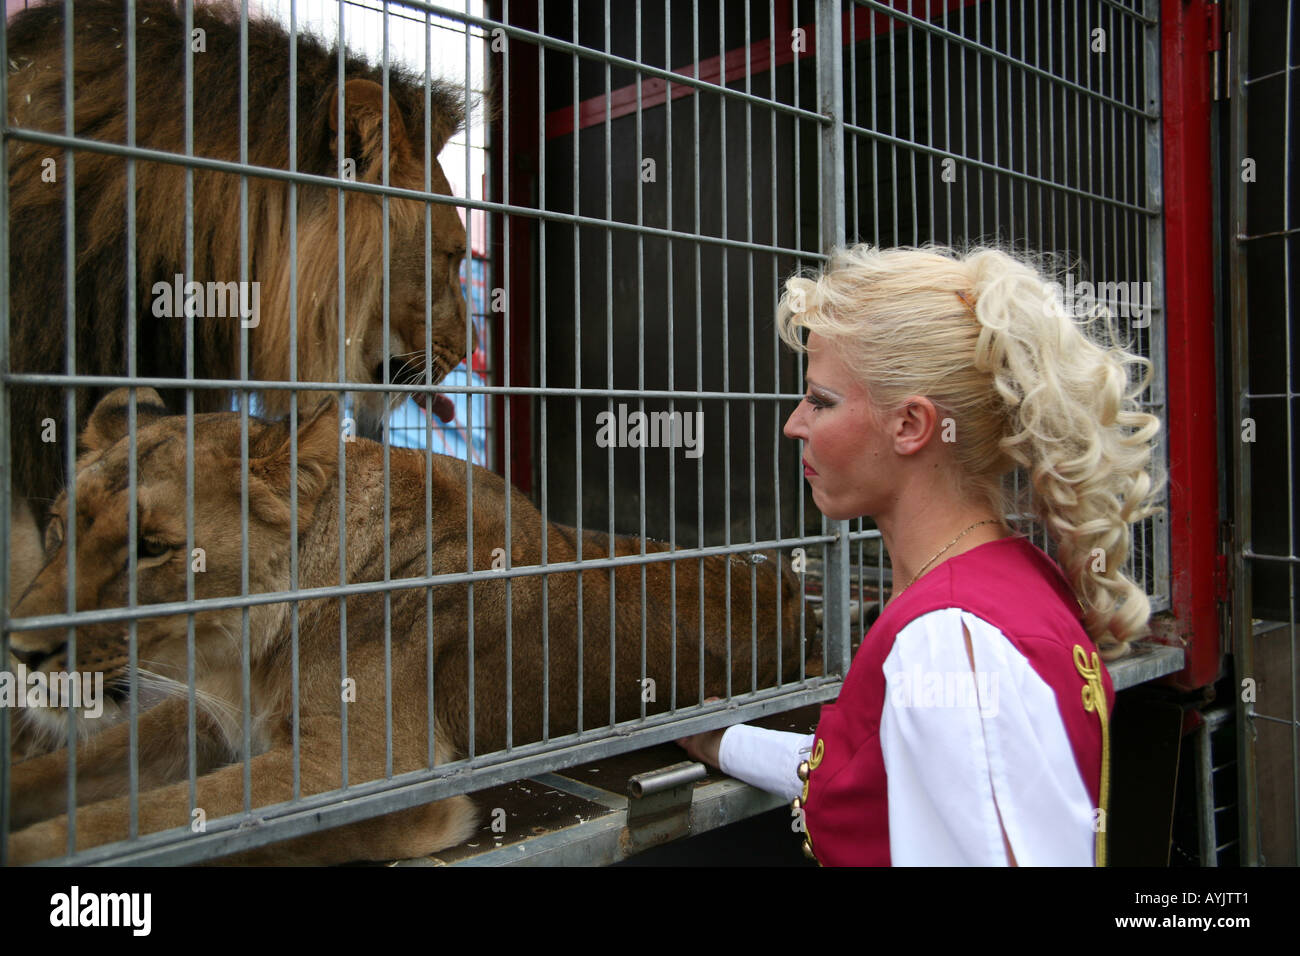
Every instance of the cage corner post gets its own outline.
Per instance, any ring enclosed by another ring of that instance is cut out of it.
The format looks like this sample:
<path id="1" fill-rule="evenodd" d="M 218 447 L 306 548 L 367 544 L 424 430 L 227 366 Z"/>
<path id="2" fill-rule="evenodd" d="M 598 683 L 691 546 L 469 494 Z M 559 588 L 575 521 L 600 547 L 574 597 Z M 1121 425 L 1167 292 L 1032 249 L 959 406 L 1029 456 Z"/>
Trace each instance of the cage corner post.
<path id="1" fill-rule="evenodd" d="M 1186 668 L 1171 679 L 1180 689 L 1191 690 L 1214 683 L 1222 663 L 1214 577 L 1219 544 L 1218 513 L 1218 463 L 1215 455 L 1197 451 L 1216 448 L 1216 411 L 1215 375 L 1214 291 L 1213 287 L 1210 128 L 1210 60 L 1206 0 L 1160 0 L 1160 80 L 1158 105 L 1162 117 L 1161 146 L 1164 215 L 1167 438 L 1169 479 L 1170 599 L 1179 634 L 1189 640 Z"/>

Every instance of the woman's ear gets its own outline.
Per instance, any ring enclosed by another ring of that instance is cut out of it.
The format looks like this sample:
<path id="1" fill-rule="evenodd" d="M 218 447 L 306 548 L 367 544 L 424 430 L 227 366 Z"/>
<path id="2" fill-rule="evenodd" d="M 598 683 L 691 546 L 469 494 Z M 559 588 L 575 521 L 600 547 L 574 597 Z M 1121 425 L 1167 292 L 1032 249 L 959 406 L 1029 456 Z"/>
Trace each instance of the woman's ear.
<path id="1" fill-rule="evenodd" d="M 955 424 L 950 417 L 942 418 L 933 402 L 925 396 L 910 396 L 903 401 L 895 412 L 890 416 L 889 425 L 895 451 L 901 455 L 913 455 L 923 450 L 933 440 L 956 441 Z"/>

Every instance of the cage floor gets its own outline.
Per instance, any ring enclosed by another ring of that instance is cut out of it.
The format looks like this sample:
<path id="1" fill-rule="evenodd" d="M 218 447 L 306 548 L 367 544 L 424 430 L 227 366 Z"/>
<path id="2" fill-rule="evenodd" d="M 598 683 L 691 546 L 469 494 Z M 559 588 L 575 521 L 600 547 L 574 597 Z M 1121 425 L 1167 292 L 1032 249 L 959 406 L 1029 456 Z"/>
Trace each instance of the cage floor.
<path id="1" fill-rule="evenodd" d="M 654 847 L 742 820 L 781 805 L 783 801 L 708 767 L 707 777 L 692 784 L 690 804 L 685 802 L 649 820 L 629 822 L 628 782 L 632 776 L 664 768 L 688 759 L 681 747 L 666 743 L 477 792 L 471 796 L 482 810 L 484 821 L 475 837 L 466 843 L 426 858 L 397 861 L 392 866 L 607 865 Z M 821 705 L 813 705 L 753 721 L 759 726 L 808 734 L 815 728 Z"/>

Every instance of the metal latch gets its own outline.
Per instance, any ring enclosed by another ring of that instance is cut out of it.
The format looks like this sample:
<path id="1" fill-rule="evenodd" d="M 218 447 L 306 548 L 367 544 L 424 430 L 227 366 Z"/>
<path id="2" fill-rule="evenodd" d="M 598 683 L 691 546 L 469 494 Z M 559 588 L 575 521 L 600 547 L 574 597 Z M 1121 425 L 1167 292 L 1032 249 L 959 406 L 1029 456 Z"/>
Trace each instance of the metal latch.
<path id="1" fill-rule="evenodd" d="M 666 843 L 689 833 L 689 818 L 695 782 L 707 778 L 707 768 L 700 762 L 686 761 L 657 770 L 632 776 L 628 782 L 627 824 L 620 838 L 624 852 L 628 854 Z"/>

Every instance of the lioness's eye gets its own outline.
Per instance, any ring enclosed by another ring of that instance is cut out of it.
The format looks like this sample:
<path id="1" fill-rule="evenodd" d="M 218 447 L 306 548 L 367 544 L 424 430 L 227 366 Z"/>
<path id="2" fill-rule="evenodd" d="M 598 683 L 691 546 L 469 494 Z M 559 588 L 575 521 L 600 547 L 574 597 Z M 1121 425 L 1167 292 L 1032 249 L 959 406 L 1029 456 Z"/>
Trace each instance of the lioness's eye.
<path id="1" fill-rule="evenodd" d="M 50 519 L 46 527 L 44 544 L 47 552 L 51 552 L 56 550 L 62 545 L 64 537 L 64 532 L 62 518 L 54 514 Z"/>
<path id="2" fill-rule="evenodd" d="M 161 540 L 142 536 L 138 540 L 137 554 L 139 558 L 157 558 L 166 554 L 173 549 L 169 544 Z"/>

